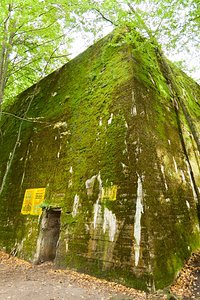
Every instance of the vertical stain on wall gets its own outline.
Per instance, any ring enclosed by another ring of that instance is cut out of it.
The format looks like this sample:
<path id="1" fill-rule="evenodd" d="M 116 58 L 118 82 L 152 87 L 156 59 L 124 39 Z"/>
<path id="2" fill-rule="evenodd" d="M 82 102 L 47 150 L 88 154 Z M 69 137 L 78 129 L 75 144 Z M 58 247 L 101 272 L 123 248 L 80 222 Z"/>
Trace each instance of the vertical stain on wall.
<path id="1" fill-rule="evenodd" d="M 135 219 L 134 228 L 135 247 L 134 245 L 135 252 L 135 266 L 137 266 L 139 262 L 140 255 L 140 251 L 141 233 L 141 227 L 142 229 L 141 221 L 142 213 L 144 212 L 143 209 L 143 192 L 142 181 L 142 177 L 138 174 L 137 173 L 138 178 L 137 185 L 137 189 L 136 208 Z"/>

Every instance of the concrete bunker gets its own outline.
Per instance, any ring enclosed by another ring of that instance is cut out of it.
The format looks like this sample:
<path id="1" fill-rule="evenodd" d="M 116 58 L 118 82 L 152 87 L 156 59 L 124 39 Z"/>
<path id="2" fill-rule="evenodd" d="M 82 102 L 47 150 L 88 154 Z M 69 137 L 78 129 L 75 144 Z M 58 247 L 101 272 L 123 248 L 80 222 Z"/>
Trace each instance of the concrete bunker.
<path id="1" fill-rule="evenodd" d="M 56 256 L 56 252 L 60 234 L 60 223 L 61 209 L 59 208 L 45 208 L 43 210 L 41 218 L 40 231 L 38 239 L 36 258 L 36 263 L 42 263 L 48 261 L 52 261 L 54 260 Z"/>
<path id="2" fill-rule="evenodd" d="M 111 34 L 70 62 L 18 96 L 11 107 L 7 108 L 10 115 L 2 115 L 0 123 L 3 139 L 0 145 L 0 182 L 1 186 L 0 205 L 0 247 L 10 253 L 17 251 L 17 256 L 31 260 L 46 261 L 55 259 L 56 265 L 103 276 L 142 289 L 154 288 L 159 289 L 169 285 L 192 252 L 200 247 L 199 222 L 196 209 L 197 201 L 192 174 L 195 181 L 195 186 L 200 186 L 198 151 L 191 131 L 185 117 L 185 112 L 199 129 L 198 100 L 200 96 L 200 87 L 163 57 L 157 57 L 157 53 L 144 47 L 144 52 L 136 51 L 134 44 L 116 43 L 121 35 Z M 62 234 L 49 224 L 53 222 L 59 223 L 59 219 L 51 218 L 55 207 L 62 207 Z M 29 122 L 10 116 L 23 116 L 28 108 L 27 116 L 36 119 Z M 22 211 L 22 199 L 25 191 L 26 195 Z M 41 208 L 44 204 L 46 209 L 41 217 Z M 117 196 L 109 198 L 115 191 Z M 38 218 L 41 222 L 38 229 Z"/>

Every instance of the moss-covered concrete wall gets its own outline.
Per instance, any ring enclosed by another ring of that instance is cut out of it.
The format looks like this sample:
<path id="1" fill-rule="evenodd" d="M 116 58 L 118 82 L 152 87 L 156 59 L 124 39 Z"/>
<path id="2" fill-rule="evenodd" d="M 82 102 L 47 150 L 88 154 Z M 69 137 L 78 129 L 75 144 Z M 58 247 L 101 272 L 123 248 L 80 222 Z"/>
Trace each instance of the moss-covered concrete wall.
<path id="1" fill-rule="evenodd" d="M 197 84 L 180 71 L 174 68 L 153 50 L 140 53 L 132 46 L 125 44 L 118 45 L 116 36 L 110 35 L 67 64 L 18 96 L 14 104 L 1 119 L 0 152 L 0 247 L 25 259 L 34 260 L 39 232 L 40 216 L 22 215 L 21 211 L 25 190 L 31 188 L 47 188 L 43 207 L 61 207 L 61 230 L 56 259 L 57 264 L 113 279 L 132 286 L 144 289 L 154 287 L 161 288 L 169 284 L 193 250 L 200 246 L 198 208 L 200 179 L 199 174 L 199 154 L 196 136 L 199 131 L 199 107 L 200 89 Z"/>

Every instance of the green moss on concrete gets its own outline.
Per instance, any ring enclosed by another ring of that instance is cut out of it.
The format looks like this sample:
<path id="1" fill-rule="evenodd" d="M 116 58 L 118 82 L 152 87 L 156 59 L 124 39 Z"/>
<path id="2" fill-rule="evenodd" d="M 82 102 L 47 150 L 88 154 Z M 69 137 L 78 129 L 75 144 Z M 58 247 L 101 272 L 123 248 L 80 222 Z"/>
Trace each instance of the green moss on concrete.
<path id="1" fill-rule="evenodd" d="M 172 281 L 177 272 L 193 250 L 200 246 L 196 203 L 186 161 L 189 159 L 194 170 L 194 180 L 198 186 L 196 150 L 196 146 L 186 134 L 190 129 L 181 108 L 177 114 L 172 97 L 171 90 L 161 63 L 153 47 L 144 49 L 143 53 L 124 43 L 119 44 L 118 37 L 110 35 L 52 74 L 51 74 L 19 96 L 9 111 L 23 117 L 36 118 L 34 123 L 23 121 L 19 142 L 1 195 L 0 230 L 0 246 L 30 260 L 34 259 L 39 231 L 40 218 L 33 216 L 24 216 L 20 214 L 25 189 L 31 188 L 46 187 L 46 195 L 42 207 L 57 207 L 62 208 L 60 245 L 57 252 L 56 263 L 62 266 L 70 266 L 79 270 L 114 279 L 128 285 L 145 289 L 154 284 L 158 289 L 166 286 Z M 1 121 L 3 136 L 0 147 L 0 180 L 3 180 L 10 154 L 14 149 L 21 121 L 14 118 L 3 117 Z M 185 104 L 197 128 L 199 87 L 178 70 L 174 69 L 174 79 L 180 88 L 180 97 L 184 97 Z M 141 239 L 138 265 L 136 265 L 136 240 L 134 231 L 138 198 L 138 177 L 142 183 L 142 190 Z M 101 198 L 102 188 L 117 185 L 117 197 L 115 201 Z M 93 191 L 89 195 L 86 187 L 86 181 L 94 177 Z M 187 158 L 183 145 L 182 138 L 186 144 Z M 74 206 L 78 196 L 79 201 L 75 211 Z M 31 100 L 31 106 L 27 112 Z"/>

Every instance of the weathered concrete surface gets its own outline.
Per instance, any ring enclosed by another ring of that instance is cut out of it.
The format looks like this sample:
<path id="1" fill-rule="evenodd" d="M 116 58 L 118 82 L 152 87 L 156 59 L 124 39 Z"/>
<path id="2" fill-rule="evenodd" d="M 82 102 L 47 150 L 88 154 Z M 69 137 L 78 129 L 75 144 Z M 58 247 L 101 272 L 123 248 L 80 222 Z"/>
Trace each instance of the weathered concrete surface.
<path id="1" fill-rule="evenodd" d="M 26 189 L 46 188 L 45 200 L 42 204 L 43 208 L 61 208 L 61 229 L 56 258 L 56 263 L 62 267 L 66 266 L 112 279 L 142 289 L 157 289 L 169 285 L 193 250 L 200 246 L 198 211 L 199 205 L 199 189 L 200 183 L 198 142 L 199 124 L 199 108 L 200 90 L 199 85 L 173 66 L 154 48 L 142 48 L 144 52 L 138 52 L 134 46 L 119 42 L 119 33 L 107 37 L 64 66 L 21 94 L 7 111 L 10 115 L 2 116 L 1 122 L 0 159 L 0 248 L 32 261 L 38 258 L 39 252 L 38 236 L 42 239 L 40 228 L 41 216 L 28 214 L 24 216 L 20 213 Z"/>

